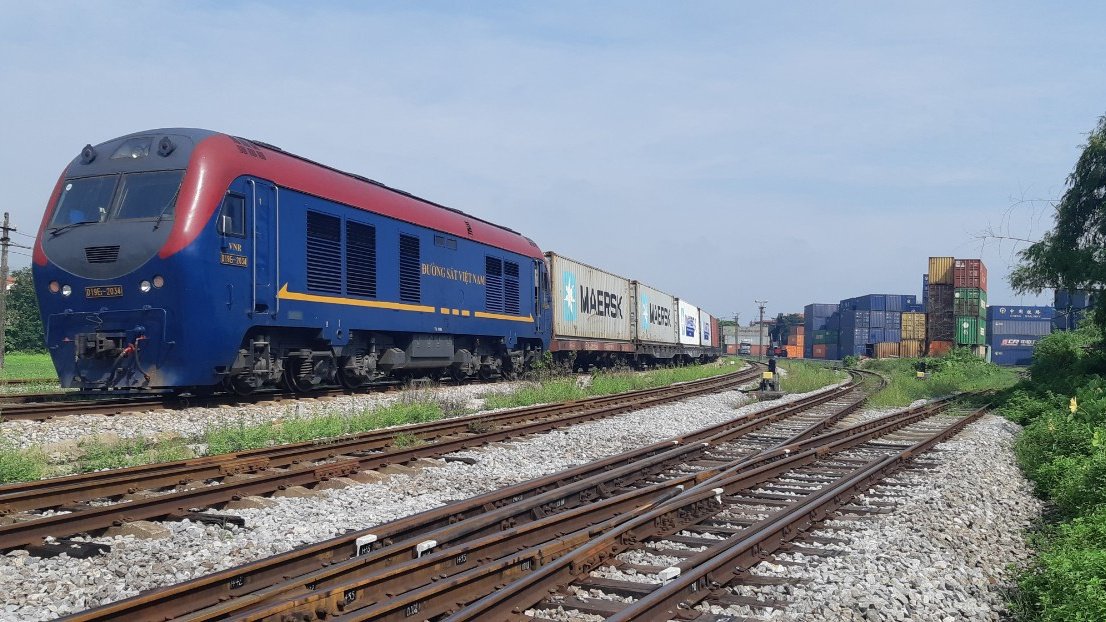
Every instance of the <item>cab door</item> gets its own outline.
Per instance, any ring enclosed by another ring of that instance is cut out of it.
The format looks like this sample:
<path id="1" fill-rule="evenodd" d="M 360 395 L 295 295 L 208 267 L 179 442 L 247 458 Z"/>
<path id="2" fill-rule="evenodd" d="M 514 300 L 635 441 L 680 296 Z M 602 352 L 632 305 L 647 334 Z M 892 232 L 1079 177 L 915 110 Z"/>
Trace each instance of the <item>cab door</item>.
<path id="1" fill-rule="evenodd" d="M 252 210 L 250 218 L 252 224 L 251 238 L 252 254 L 252 303 L 250 308 L 253 316 L 266 316 L 275 317 L 279 309 L 279 301 L 277 297 L 279 276 L 279 256 L 278 243 L 280 224 L 279 211 L 280 189 L 269 181 L 250 179 Z"/>

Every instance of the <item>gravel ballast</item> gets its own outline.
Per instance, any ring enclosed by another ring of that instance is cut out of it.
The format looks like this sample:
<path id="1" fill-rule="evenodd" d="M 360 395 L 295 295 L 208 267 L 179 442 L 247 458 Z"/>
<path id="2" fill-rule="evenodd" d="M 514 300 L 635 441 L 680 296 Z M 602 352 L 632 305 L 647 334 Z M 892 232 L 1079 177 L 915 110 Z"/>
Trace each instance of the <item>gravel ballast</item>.
<path id="1" fill-rule="evenodd" d="M 94 415 L 65 416 L 45 421 L 16 420 L 0 422 L 0 437 L 10 446 L 22 448 L 72 443 L 89 438 L 139 438 L 199 437 L 207 430 L 241 424 L 251 425 L 298 417 L 306 418 L 386 407 L 402 399 L 437 401 L 473 410 L 483 408 L 483 395 L 509 392 L 531 384 L 527 382 L 502 382 L 491 384 L 475 384 L 415 389 L 399 392 L 381 392 L 288 401 L 214 407 L 197 407 L 178 410 L 157 410 L 122 414 L 114 416 Z"/>
<path id="2" fill-rule="evenodd" d="M 304 498 L 273 498 L 271 508 L 219 511 L 244 517 L 247 527 L 228 530 L 187 521 L 164 524 L 170 535 L 156 541 L 126 536 L 97 539 L 113 545 L 110 554 L 85 560 L 33 558 L 18 550 L 0 558 L 0 620 L 45 620 L 135 595 L 142 590 L 167 585 L 285 551 L 301 544 L 326 539 L 350 529 L 362 529 L 447 503 L 565 469 L 700 428 L 779 403 L 741 405 L 745 397 L 732 391 L 638 411 L 545 434 L 454 454 L 475 459 L 477 464 L 450 462 L 408 474 L 391 475 L 379 483 L 318 492 Z M 1029 553 L 1022 538 L 1023 529 L 1041 510 L 1017 469 L 1011 450 L 1017 426 L 990 415 L 922 458 L 936 464 L 901 473 L 878 492 L 899 504 L 892 513 L 836 524 L 845 529 L 818 534 L 851 540 L 856 553 L 830 558 L 784 555 L 780 559 L 805 562 L 803 566 L 759 565 L 756 573 L 792 576 L 810 583 L 778 587 L 738 588 L 738 594 L 764 596 L 790 602 L 787 610 L 748 609 L 740 613 L 767 619 L 884 620 L 927 620 L 998 619 L 1003 608 L 1000 589 L 1008 580 L 1006 564 L 1024 562 Z M 849 418 L 866 419 L 889 411 L 864 411 Z M 591 619 L 566 613 L 564 620 Z M 485 393 L 491 386 L 474 387 Z"/>
<path id="3" fill-rule="evenodd" d="M 271 508 L 219 511 L 244 517 L 247 527 L 227 529 L 186 521 L 163 523 L 169 530 L 168 538 L 144 540 L 128 536 L 96 539 L 112 545 L 111 553 L 84 560 L 33 558 L 18 550 L 0 558 L 0 620 L 44 620 L 132 596 L 143 590 L 166 585 L 282 552 L 302 544 L 326 539 L 351 529 L 362 529 L 411 514 L 646 445 L 780 403 L 750 404 L 739 408 L 747 398 L 739 392 L 726 392 L 677 402 L 519 440 L 455 454 L 476 459 L 476 465 L 440 461 L 441 466 L 407 474 L 394 474 L 381 482 L 319 492 L 304 498 L 271 498 Z M 803 396 L 787 396 L 782 401 L 793 401 Z"/>
<path id="4" fill-rule="evenodd" d="M 798 565 L 759 564 L 753 572 L 808 581 L 797 585 L 734 588 L 736 594 L 780 600 L 790 603 L 786 610 L 733 608 L 729 612 L 772 620 L 872 621 L 927 620 L 946 622 L 1005 619 L 1004 593 L 1012 581 L 1010 568 L 1024 565 L 1031 554 L 1024 539 L 1024 530 L 1040 516 L 1041 506 L 1016 464 L 1012 446 L 1020 427 L 1000 417 L 990 414 L 918 459 L 924 464 L 897 474 L 859 500 L 860 505 L 871 501 L 896 503 L 891 513 L 866 516 L 858 520 L 829 521 L 816 535 L 849 540 L 849 545 L 825 545 L 848 554 L 832 557 L 783 554 L 776 559 L 802 563 Z"/>

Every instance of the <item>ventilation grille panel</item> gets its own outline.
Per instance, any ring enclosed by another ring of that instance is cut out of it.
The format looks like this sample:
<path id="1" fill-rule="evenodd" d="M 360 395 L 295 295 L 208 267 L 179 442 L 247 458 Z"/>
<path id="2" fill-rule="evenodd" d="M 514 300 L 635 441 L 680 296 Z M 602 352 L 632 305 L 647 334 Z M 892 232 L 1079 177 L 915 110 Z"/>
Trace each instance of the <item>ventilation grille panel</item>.
<path id="1" fill-rule="evenodd" d="M 375 227 L 347 220 L 346 227 L 346 252 L 345 256 L 346 282 L 346 293 L 353 295 L 371 297 L 377 297 L 377 268 Z"/>
<path id="2" fill-rule="evenodd" d="M 400 243 L 399 282 L 400 300 L 404 302 L 415 303 L 421 302 L 421 275 L 420 242 L 419 238 L 400 234 Z"/>
<path id="3" fill-rule="evenodd" d="M 488 312 L 503 312 L 503 291 L 502 262 L 500 259 L 492 257 L 486 257 L 485 263 L 486 285 L 485 290 L 486 298 L 485 307 Z"/>
<path id="4" fill-rule="evenodd" d="M 119 253 L 120 246 L 115 245 L 109 246 L 101 246 L 87 247 L 84 249 L 87 262 L 94 264 L 103 264 L 117 262 Z"/>
<path id="5" fill-rule="evenodd" d="M 307 274 L 307 286 L 309 290 L 340 294 L 342 281 L 341 232 L 341 222 L 339 218 L 315 212 L 307 211 L 307 243 L 306 252 Z"/>

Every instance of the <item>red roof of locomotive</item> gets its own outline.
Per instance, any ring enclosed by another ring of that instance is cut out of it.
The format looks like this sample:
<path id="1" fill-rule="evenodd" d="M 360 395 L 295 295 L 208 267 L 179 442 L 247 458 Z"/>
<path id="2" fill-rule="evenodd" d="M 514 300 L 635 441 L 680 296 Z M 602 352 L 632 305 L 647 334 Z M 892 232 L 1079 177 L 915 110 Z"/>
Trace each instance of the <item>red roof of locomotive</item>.
<path id="1" fill-rule="evenodd" d="M 190 245 L 210 220 L 231 182 L 243 174 L 274 181 L 277 185 L 445 233 L 537 259 L 544 258 L 541 250 L 529 239 L 515 231 L 383 185 L 369 179 L 343 172 L 283 151 L 270 145 L 256 143 L 222 134 L 213 134 L 196 144 L 183 180 L 170 236 L 159 252 L 161 258 L 169 257 Z M 44 266 L 46 258 L 38 241 L 34 253 L 35 262 Z M 60 190 L 60 178 L 49 204 L 53 208 Z M 50 214 L 46 214 L 40 229 L 44 227 Z"/>

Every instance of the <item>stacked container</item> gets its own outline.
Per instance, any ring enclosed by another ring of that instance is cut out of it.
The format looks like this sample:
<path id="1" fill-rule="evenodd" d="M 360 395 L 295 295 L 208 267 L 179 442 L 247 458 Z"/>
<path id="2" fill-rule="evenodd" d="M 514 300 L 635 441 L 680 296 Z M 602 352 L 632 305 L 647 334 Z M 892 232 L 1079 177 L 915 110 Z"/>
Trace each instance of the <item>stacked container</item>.
<path id="1" fill-rule="evenodd" d="M 1091 291 L 1083 290 L 1068 290 L 1056 289 L 1054 299 L 1055 312 L 1053 324 L 1057 330 L 1074 330 L 1085 316 L 1095 305 L 1097 294 Z"/>
<path id="2" fill-rule="evenodd" d="M 988 308 L 987 330 L 991 350 L 992 362 L 1001 365 L 1029 365 L 1032 361 L 1033 350 L 1038 340 L 1051 333 L 1055 310 L 1051 307 L 1029 306 L 993 306 Z"/>
<path id="3" fill-rule="evenodd" d="M 926 337 L 928 342 L 927 353 L 931 356 L 936 356 L 951 350 L 955 342 L 957 331 L 957 325 L 954 312 L 955 290 L 955 257 L 930 257 L 927 283 L 926 316 Z"/>
<path id="4" fill-rule="evenodd" d="M 925 350 L 926 330 L 926 314 L 921 312 L 909 311 L 903 313 L 901 317 L 902 327 L 902 337 L 900 349 L 900 356 L 904 358 L 916 358 L 922 356 Z"/>
<path id="5" fill-rule="evenodd" d="M 913 295 L 881 294 L 871 294 L 863 296 L 842 300 L 839 306 L 841 328 L 838 341 L 840 348 L 838 353 L 841 357 L 849 355 L 898 356 L 898 344 L 902 338 L 902 314 L 904 310 L 918 308 L 917 298 Z"/>
<path id="6" fill-rule="evenodd" d="M 987 269 L 980 259 L 956 259 L 954 263 L 954 311 L 957 327 L 956 344 L 973 346 L 986 344 L 987 292 Z"/>
<path id="7" fill-rule="evenodd" d="M 820 348 L 817 353 L 814 348 L 819 345 L 824 346 L 831 343 L 836 345 L 838 340 L 837 328 L 831 328 L 832 320 L 835 316 L 839 308 L 838 304 L 814 303 L 804 306 L 804 358 L 826 358 L 825 348 Z"/>

